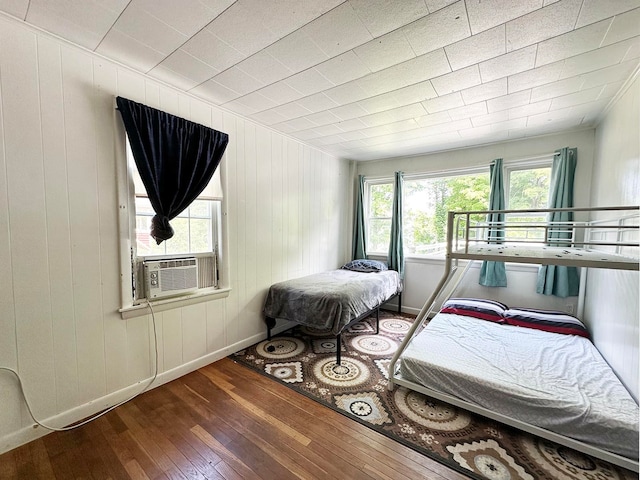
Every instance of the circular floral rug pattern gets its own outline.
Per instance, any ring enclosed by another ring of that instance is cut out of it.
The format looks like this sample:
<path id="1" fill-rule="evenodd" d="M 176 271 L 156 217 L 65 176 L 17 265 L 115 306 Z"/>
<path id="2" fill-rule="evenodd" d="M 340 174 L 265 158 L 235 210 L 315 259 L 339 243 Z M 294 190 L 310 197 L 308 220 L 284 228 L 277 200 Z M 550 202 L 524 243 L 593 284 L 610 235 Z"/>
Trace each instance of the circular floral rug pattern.
<path id="1" fill-rule="evenodd" d="M 413 322 L 413 317 L 381 310 L 378 335 L 374 317 L 370 317 L 349 328 L 341 337 L 341 364 L 336 363 L 336 336 L 309 327 L 297 326 L 282 334 L 231 355 L 233 360 L 254 369 L 379 432 L 472 478 L 495 480 L 629 480 L 638 478 L 637 474 L 428 397 L 402 387 L 389 391 L 387 387 L 390 360 Z"/>

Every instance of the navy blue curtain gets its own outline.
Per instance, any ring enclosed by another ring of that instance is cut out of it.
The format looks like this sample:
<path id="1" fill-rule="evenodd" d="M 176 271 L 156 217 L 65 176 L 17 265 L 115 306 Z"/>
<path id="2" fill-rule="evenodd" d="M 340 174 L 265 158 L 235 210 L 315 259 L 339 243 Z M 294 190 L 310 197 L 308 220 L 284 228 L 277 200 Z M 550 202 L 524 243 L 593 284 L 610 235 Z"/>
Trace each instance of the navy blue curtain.
<path id="1" fill-rule="evenodd" d="M 219 164 L 228 143 L 228 135 L 210 128 L 118 96 L 116 102 L 124 124 L 136 165 L 152 206 L 156 214 L 152 220 L 151 235 L 158 244 L 173 237 L 173 231 L 170 221 L 188 207 L 206 187 Z"/>
<path id="2" fill-rule="evenodd" d="M 359 174 L 358 181 L 358 188 L 356 200 L 356 206 L 353 241 L 353 259 L 366 259 L 366 232 L 364 214 L 364 176 Z"/>

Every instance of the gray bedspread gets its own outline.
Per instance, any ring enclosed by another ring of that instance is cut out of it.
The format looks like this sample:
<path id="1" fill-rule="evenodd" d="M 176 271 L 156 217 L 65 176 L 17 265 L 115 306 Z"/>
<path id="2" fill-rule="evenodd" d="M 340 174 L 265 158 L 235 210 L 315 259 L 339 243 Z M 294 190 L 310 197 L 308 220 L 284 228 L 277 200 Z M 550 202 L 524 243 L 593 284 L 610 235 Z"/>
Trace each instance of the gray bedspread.
<path id="1" fill-rule="evenodd" d="M 316 328 L 330 331 L 337 335 L 351 321 L 382 304 L 402 289 L 402 285 L 398 272 L 389 270 L 380 272 L 363 273 L 346 270 L 333 270 L 277 283 L 271 286 L 265 302 L 264 313 L 267 317 L 287 320 Z"/>

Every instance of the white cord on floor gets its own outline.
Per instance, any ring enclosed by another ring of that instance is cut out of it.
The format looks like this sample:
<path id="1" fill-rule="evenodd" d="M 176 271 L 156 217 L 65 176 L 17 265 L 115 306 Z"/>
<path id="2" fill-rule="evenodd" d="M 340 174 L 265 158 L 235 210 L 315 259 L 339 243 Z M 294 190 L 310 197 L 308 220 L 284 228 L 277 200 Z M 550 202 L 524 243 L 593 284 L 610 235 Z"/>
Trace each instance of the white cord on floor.
<path id="1" fill-rule="evenodd" d="M 128 402 L 139 395 L 145 392 L 158 376 L 158 346 L 155 315 L 151 303 L 147 300 L 147 305 L 151 312 L 153 330 L 155 357 L 154 372 L 152 377 L 141 391 L 126 399 L 87 419 L 77 424 L 65 427 L 55 427 L 49 426 L 37 420 L 33 412 L 26 395 L 22 381 L 18 373 L 14 370 L 8 367 L 0 366 L 0 370 L 8 371 L 14 375 L 17 379 L 20 391 L 23 397 L 30 416 L 36 424 L 46 429 L 54 431 L 66 431 L 74 429 L 84 425 L 110 412 L 116 408 Z"/>

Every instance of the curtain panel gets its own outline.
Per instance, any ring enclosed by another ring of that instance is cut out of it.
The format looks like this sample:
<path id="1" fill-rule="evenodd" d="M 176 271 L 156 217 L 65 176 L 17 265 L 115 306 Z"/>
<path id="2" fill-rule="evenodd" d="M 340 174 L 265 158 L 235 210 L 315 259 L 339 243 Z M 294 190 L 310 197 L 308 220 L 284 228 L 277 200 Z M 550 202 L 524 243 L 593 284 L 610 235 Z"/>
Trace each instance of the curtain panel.
<path id="1" fill-rule="evenodd" d="M 358 186 L 356 200 L 356 205 L 354 229 L 353 240 L 353 253 L 352 258 L 353 260 L 362 259 L 366 259 L 366 231 L 364 213 L 364 193 L 365 185 L 364 183 L 365 179 L 363 175 L 359 175 L 358 180 Z"/>
<path id="2" fill-rule="evenodd" d="M 552 168 L 548 208 L 573 208 L 574 183 L 575 171 L 577 164 L 577 148 L 569 148 L 565 147 L 555 152 Z M 536 291 L 541 294 L 562 297 L 577 296 L 579 292 L 579 275 L 576 267 L 545 265 L 539 267 Z M 563 222 L 573 222 L 573 212 L 551 212 L 548 217 L 548 221 L 551 227 L 549 231 L 549 239 L 563 240 L 571 238 L 572 232 L 562 225 Z M 555 241 L 549 245 L 560 247 L 569 245 L 568 244 Z"/>
<path id="3" fill-rule="evenodd" d="M 404 275 L 405 262 L 403 249 L 402 214 L 402 198 L 403 172 L 395 172 L 394 183 L 394 192 L 392 208 L 391 231 L 388 255 L 388 265 L 390 269 L 395 270 L 399 273 L 402 279 Z"/>
<path id="4" fill-rule="evenodd" d="M 116 101 L 130 144 L 134 159 L 151 204 L 156 214 L 152 220 L 151 235 L 158 244 L 173 237 L 173 231 L 170 221 L 188 207 L 207 186 L 220 162 L 228 143 L 228 135 L 218 131 L 122 97 L 117 97 Z"/>
<path id="5" fill-rule="evenodd" d="M 489 210 L 505 210 L 505 198 L 503 174 L 503 159 L 500 158 L 493 161 L 490 166 L 490 187 Z M 491 287 L 507 287 L 506 269 L 504 262 L 487 261 L 483 261 L 481 268 L 479 280 L 479 284 Z M 488 231 L 488 243 L 502 243 L 504 239 L 504 230 L 500 226 L 504 221 L 505 214 L 501 213 L 490 213 L 487 217 L 487 221 L 489 225 Z"/>

